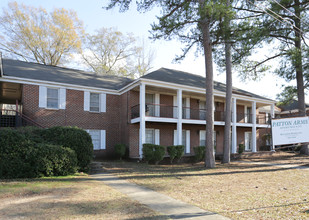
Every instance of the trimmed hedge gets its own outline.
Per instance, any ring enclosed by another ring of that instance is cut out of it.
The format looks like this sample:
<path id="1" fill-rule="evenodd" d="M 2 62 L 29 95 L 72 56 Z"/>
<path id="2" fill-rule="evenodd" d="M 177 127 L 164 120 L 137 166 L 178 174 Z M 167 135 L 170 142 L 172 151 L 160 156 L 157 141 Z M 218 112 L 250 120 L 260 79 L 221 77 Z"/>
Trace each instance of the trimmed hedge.
<path id="1" fill-rule="evenodd" d="M 245 148 L 246 147 L 242 144 L 239 144 L 238 153 L 241 154 L 244 152 Z"/>
<path id="2" fill-rule="evenodd" d="M 63 176 L 76 173 L 77 167 L 77 158 L 76 154 L 72 149 L 63 147 L 57 145 L 43 144 L 38 144 L 37 146 L 38 152 L 38 156 L 39 170 L 41 175 L 42 173 L 42 176 Z"/>
<path id="3" fill-rule="evenodd" d="M 77 161 L 75 152 L 73 150 L 59 146 L 56 146 L 44 144 L 39 144 L 30 139 L 30 134 L 34 129 L 25 130 L 3 129 L 0 132 L 0 178 L 32 178 L 46 176 L 55 176 L 73 174 L 76 172 Z"/>
<path id="4" fill-rule="evenodd" d="M 154 162 L 156 164 L 163 160 L 165 153 L 165 147 L 163 146 L 151 144 L 143 144 L 143 159 L 147 162 Z"/>
<path id="5" fill-rule="evenodd" d="M 178 163 L 184 154 L 184 146 L 182 145 L 177 145 L 175 146 L 169 146 L 167 147 L 167 151 L 170 157 L 170 161 L 171 165 L 173 161 L 176 158 Z"/>
<path id="6" fill-rule="evenodd" d="M 91 137 L 85 130 L 75 127 L 62 127 L 58 126 L 47 129 L 43 130 L 42 135 L 45 141 L 51 144 L 56 145 L 60 145 L 74 150 L 77 156 L 77 160 L 78 170 L 86 172 L 89 170 L 90 163 L 93 157 L 93 146 Z"/>
<path id="7" fill-rule="evenodd" d="M 0 131 L 0 178 L 31 178 L 39 176 L 37 161 L 37 151 L 34 147 L 35 143 L 30 141 L 26 139 L 24 135 L 15 130 L 11 129 L 4 129 Z"/>
<path id="8" fill-rule="evenodd" d="M 195 155 L 194 157 L 196 162 L 198 162 L 204 160 L 205 156 L 205 150 L 206 150 L 205 146 L 198 146 L 193 148 L 194 150 Z"/>
<path id="9" fill-rule="evenodd" d="M 0 129 L 0 178 L 31 178 L 45 176 L 54 176 L 74 174 L 78 168 L 79 171 L 87 171 L 89 167 L 92 158 L 93 148 L 91 137 L 87 132 L 79 128 L 63 127 L 57 127 L 46 129 L 42 129 L 34 127 L 25 127 L 18 129 L 12 129 L 8 128 L 4 129 Z"/>
<path id="10" fill-rule="evenodd" d="M 117 157 L 121 159 L 120 160 L 125 156 L 126 150 L 126 146 L 123 144 L 116 144 L 114 147 L 114 151 Z"/>

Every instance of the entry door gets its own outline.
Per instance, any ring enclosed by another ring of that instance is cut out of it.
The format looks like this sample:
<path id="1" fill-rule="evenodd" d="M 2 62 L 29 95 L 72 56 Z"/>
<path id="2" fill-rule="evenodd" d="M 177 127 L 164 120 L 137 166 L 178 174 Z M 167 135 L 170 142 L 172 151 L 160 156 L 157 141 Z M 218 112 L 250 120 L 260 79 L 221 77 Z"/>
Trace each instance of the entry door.
<path id="1" fill-rule="evenodd" d="M 155 116 L 155 115 L 154 112 L 155 114 L 154 98 L 154 94 L 146 94 L 146 115 L 149 116 Z"/>
<path id="2" fill-rule="evenodd" d="M 245 150 L 248 151 L 252 151 L 252 132 L 245 132 Z"/>
<path id="3" fill-rule="evenodd" d="M 200 120 L 206 120 L 206 101 L 200 101 L 199 104 L 199 110 L 200 108 L 199 112 L 199 116 Z"/>

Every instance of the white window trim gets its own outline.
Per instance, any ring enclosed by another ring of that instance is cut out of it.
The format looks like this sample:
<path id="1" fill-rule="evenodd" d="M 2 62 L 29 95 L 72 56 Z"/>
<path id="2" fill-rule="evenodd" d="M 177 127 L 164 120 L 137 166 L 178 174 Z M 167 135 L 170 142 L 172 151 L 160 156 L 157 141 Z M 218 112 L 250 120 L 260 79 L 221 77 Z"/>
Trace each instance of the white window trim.
<path id="1" fill-rule="evenodd" d="M 252 151 L 252 132 L 245 132 L 244 135 L 245 135 L 244 139 L 245 143 L 245 151 Z M 247 134 L 249 134 L 251 138 L 251 142 L 251 143 L 249 142 L 250 138 L 249 140 L 247 140 L 246 136 L 247 138 Z M 249 144 L 251 147 L 251 149 L 249 149 Z"/>
<path id="2" fill-rule="evenodd" d="M 66 107 L 66 90 L 65 88 L 53 87 L 39 86 L 39 108 L 51 109 L 52 110 L 65 109 Z M 47 88 L 52 89 L 57 89 L 58 91 L 58 104 L 57 108 L 53 108 L 47 107 Z"/>
<path id="3" fill-rule="evenodd" d="M 156 145 L 160 145 L 160 130 L 159 129 L 147 128 L 146 127 L 145 131 L 149 130 L 153 131 L 154 139 L 154 144 Z"/>
<path id="4" fill-rule="evenodd" d="M 201 137 L 204 136 L 205 138 L 204 137 L 205 141 L 205 146 L 206 144 L 206 130 L 200 130 L 199 133 L 199 145 L 204 146 L 202 145 L 201 144 L 201 139 L 202 141 Z"/>
<path id="5" fill-rule="evenodd" d="M 186 154 L 190 154 L 190 130 L 182 130 L 182 132 L 185 132 L 186 142 L 184 146 L 185 148 L 185 152 Z M 183 145 L 182 143 L 178 143 L 177 140 L 177 130 L 174 130 L 174 146 L 177 145 Z"/>
<path id="6" fill-rule="evenodd" d="M 95 150 L 105 150 L 106 148 L 106 130 L 92 129 L 88 129 L 86 130 L 87 132 L 90 136 L 91 138 L 90 131 L 93 130 L 100 131 L 100 142 L 99 147 L 100 145 L 100 149 L 92 149 Z"/>
<path id="7" fill-rule="evenodd" d="M 95 92 L 89 91 L 84 91 L 84 111 L 88 111 L 93 113 L 99 113 L 106 112 L 106 93 Z M 90 111 L 90 93 L 95 93 L 99 94 L 99 110 L 98 112 L 96 111 Z"/>

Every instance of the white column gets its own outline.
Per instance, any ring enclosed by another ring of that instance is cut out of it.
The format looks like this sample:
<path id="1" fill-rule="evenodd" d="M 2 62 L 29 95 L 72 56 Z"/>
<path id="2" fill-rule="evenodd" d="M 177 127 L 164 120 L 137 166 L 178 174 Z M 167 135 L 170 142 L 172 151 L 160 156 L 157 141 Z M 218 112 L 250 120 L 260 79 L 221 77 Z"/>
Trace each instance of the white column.
<path id="1" fill-rule="evenodd" d="M 238 99 L 234 98 L 232 100 L 232 153 L 236 153 L 237 145 L 237 129 L 236 125 L 237 121 L 237 111 L 236 104 L 237 100 Z"/>
<path id="2" fill-rule="evenodd" d="M 177 110 L 178 114 L 177 129 L 177 145 L 181 145 L 182 143 L 182 91 L 183 90 L 179 89 L 177 91 L 177 108 L 178 106 Z"/>
<path id="3" fill-rule="evenodd" d="M 252 128 L 252 152 L 257 152 L 256 141 L 256 103 L 254 100 L 252 103 L 252 125 L 253 123 Z"/>
<path id="4" fill-rule="evenodd" d="M 274 104 L 272 104 L 271 107 L 271 117 L 272 119 L 275 118 L 275 111 Z"/>
<path id="5" fill-rule="evenodd" d="M 140 110 L 140 123 L 139 140 L 139 157 L 142 158 L 142 151 L 143 143 L 145 143 L 145 136 L 146 136 L 145 132 L 146 128 L 145 121 L 145 85 L 146 84 L 142 83 L 140 85 L 140 98 L 139 102 L 140 104 L 139 108 L 140 106 L 139 112 Z"/>
<path id="6" fill-rule="evenodd" d="M 275 111 L 274 104 L 272 104 L 271 107 L 271 122 L 274 117 L 275 119 Z M 275 151 L 275 145 L 274 147 L 273 142 L 272 140 L 271 147 L 271 151 Z"/>

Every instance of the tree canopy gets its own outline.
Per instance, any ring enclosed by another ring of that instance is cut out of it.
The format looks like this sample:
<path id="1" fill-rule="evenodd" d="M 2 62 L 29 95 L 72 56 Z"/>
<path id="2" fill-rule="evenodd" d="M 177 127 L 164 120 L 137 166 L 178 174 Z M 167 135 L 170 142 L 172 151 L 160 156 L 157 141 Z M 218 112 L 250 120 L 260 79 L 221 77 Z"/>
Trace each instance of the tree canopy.
<path id="1" fill-rule="evenodd" d="M 55 9 L 49 13 L 43 8 L 37 8 L 20 4 L 20 5 L 16 2 L 10 2 L 7 9 L 3 9 L 3 13 L 0 19 L 0 47 L 3 51 L 14 55 L 27 61 L 34 61 L 42 64 L 51 65 L 58 65 L 63 64 L 66 59 L 70 57 L 71 53 L 77 51 L 81 46 L 81 36 L 84 31 L 82 22 L 77 17 L 75 12 L 62 9 Z"/>
<path id="2" fill-rule="evenodd" d="M 118 31 L 114 28 L 102 28 L 95 31 L 95 34 L 87 34 L 84 40 L 82 55 L 85 64 L 93 71 L 97 74 L 114 75 L 123 76 L 131 78 L 137 78 L 147 73 L 152 68 L 151 66 L 154 56 L 153 52 L 150 50 L 146 51 L 145 45 L 137 40 L 132 33 L 124 34 Z"/>

